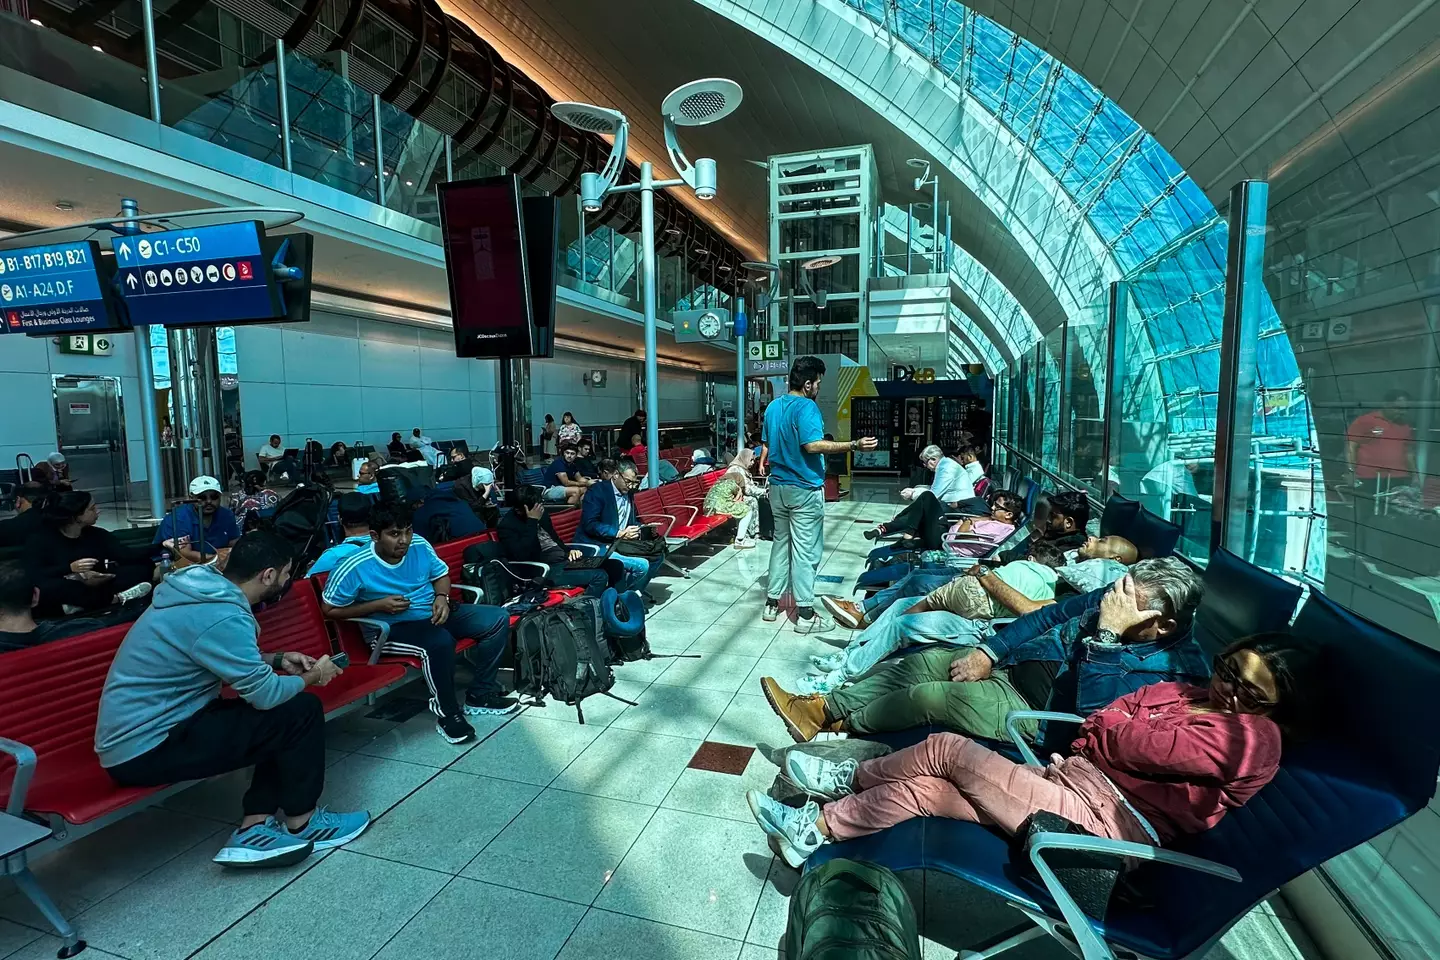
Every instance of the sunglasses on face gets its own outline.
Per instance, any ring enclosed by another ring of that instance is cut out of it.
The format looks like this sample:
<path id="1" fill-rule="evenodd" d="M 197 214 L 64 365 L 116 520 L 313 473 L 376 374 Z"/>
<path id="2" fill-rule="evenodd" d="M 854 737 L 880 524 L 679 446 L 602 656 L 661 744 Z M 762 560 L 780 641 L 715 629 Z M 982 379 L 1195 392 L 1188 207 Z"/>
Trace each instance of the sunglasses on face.
<path id="1" fill-rule="evenodd" d="M 1277 702 L 1268 697 L 1253 684 L 1243 678 L 1234 663 L 1227 656 L 1216 654 L 1212 664 L 1212 674 L 1229 688 L 1241 704 L 1254 708 L 1275 706 Z"/>
<path id="2" fill-rule="evenodd" d="M 218 502 L 222 499 L 220 494 L 212 491 L 212 492 L 201 493 L 198 497 L 199 500 L 209 502 Z"/>

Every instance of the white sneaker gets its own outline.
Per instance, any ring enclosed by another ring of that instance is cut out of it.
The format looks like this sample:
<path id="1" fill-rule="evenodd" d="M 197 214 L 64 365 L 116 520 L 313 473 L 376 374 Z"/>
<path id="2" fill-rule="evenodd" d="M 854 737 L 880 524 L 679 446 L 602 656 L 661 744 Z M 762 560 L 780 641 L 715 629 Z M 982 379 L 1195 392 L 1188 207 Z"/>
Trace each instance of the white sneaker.
<path id="1" fill-rule="evenodd" d="M 811 618 L 797 617 L 793 627 L 795 633 L 824 633 L 835 629 L 835 621 L 819 610 L 815 610 Z"/>
<path id="2" fill-rule="evenodd" d="M 115 599 L 116 603 L 124 604 L 143 597 L 149 594 L 152 589 L 152 585 L 147 582 L 142 582 L 116 594 Z"/>
<path id="3" fill-rule="evenodd" d="M 823 673 L 831 673 L 843 668 L 845 660 L 844 650 L 826 654 L 809 656 L 809 660 L 813 667 Z"/>
<path id="4" fill-rule="evenodd" d="M 795 693 L 803 695 L 828 695 L 841 687 L 847 681 L 842 671 L 834 671 L 819 676 L 809 675 L 798 678 L 794 683 L 793 688 Z"/>
<path id="5" fill-rule="evenodd" d="M 737 550 L 752 549 L 756 546 L 756 541 L 752 539 L 745 539 L 743 540 L 736 540 L 733 544 L 733 548 Z"/>
<path id="6" fill-rule="evenodd" d="M 793 784 L 808 795 L 823 801 L 832 801 L 854 793 L 853 783 L 858 767 L 858 762 L 852 759 L 837 763 L 793 749 L 787 752 L 783 774 Z"/>
<path id="7" fill-rule="evenodd" d="M 819 807 L 813 801 L 798 809 L 787 806 L 756 790 L 749 790 L 746 795 L 747 801 L 759 825 L 771 837 L 771 845 L 792 868 L 800 869 L 806 860 L 826 841 L 818 829 Z"/>

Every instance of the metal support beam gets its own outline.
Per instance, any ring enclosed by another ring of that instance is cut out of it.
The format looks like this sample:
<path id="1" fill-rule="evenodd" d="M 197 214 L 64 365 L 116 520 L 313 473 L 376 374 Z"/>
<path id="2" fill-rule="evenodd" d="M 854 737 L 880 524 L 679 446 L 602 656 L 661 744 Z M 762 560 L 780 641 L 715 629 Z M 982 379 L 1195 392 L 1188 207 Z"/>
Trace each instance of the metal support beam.
<path id="1" fill-rule="evenodd" d="M 484 112 L 492 98 L 495 78 L 495 62 L 497 58 L 492 48 L 487 45 L 482 45 L 487 72 L 480 86 L 480 96 L 479 101 L 466 120 L 454 135 L 454 141 L 463 148 L 467 139 L 479 128 Z"/>
<path id="2" fill-rule="evenodd" d="M 477 156 L 483 156 L 484 152 L 498 139 L 502 132 L 506 121 L 514 105 L 514 90 L 515 82 L 513 69 L 502 61 L 503 72 L 499 108 L 488 130 L 472 148 Z"/>
<path id="3" fill-rule="evenodd" d="M 156 123 L 163 123 L 160 94 L 160 85 L 154 26 L 155 22 L 153 0 L 142 0 L 141 4 L 142 8 L 146 78 L 148 89 L 151 118 Z"/>
<path id="4" fill-rule="evenodd" d="M 440 54 L 436 65 L 420 94 L 408 110 L 411 115 L 419 118 L 437 97 L 453 60 L 452 29 L 449 16 L 432 0 L 427 1 L 440 25 Z"/>
<path id="5" fill-rule="evenodd" d="M 377 196 L 379 205 L 384 206 L 386 201 L 386 191 L 384 181 L 384 147 L 381 116 L 381 99 L 378 95 L 372 94 L 374 145 L 376 161 Z"/>
<path id="6" fill-rule="evenodd" d="M 427 3 L 417 1 L 414 5 L 416 17 L 412 30 L 412 41 L 405 59 L 399 67 L 396 75 L 379 95 L 387 101 L 395 101 L 409 84 L 418 69 L 427 38 Z"/>
<path id="7" fill-rule="evenodd" d="M 329 48 L 330 52 L 348 50 L 352 43 L 367 9 L 367 0 L 351 0 L 351 3 L 341 24 Z"/>
<path id="8" fill-rule="evenodd" d="M 1123 368 L 1128 333 L 1127 308 L 1128 289 L 1125 281 L 1111 282 L 1109 293 L 1105 363 L 1106 376 L 1103 414 L 1101 484 L 1102 500 L 1107 500 L 1113 494 L 1118 492 L 1118 484 L 1112 483 L 1110 477 L 1119 475 L 1116 458 L 1123 391 L 1121 372 Z"/>
<path id="9" fill-rule="evenodd" d="M 1263 267 L 1268 183 L 1249 180 L 1237 183 L 1230 192 L 1224 320 L 1221 339 L 1211 515 L 1210 551 L 1224 547 L 1249 558 L 1247 530 L 1260 490 L 1251 491 L 1249 463 L 1257 370 L 1257 351 L 1260 315 L 1264 296 Z"/>
<path id="10" fill-rule="evenodd" d="M 141 399 L 141 420 L 144 443 L 148 498 L 151 516 L 157 520 L 165 515 L 164 483 L 160 455 L 160 434 L 156 409 L 157 396 L 154 383 L 149 326 L 137 325 L 134 329 L 137 369 Z M 124 236 L 133 236 L 141 233 L 139 221 L 135 219 L 122 219 L 117 225 L 117 234 Z M 139 216 L 138 203 L 132 199 L 122 199 L 120 214 L 122 218 L 134 218 Z"/>
<path id="11" fill-rule="evenodd" d="M 293 172 L 293 164 L 290 117 L 289 112 L 286 64 L 286 41 L 282 38 L 277 38 L 274 48 L 276 68 L 278 105 L 283 168 L 288 172 Z"/>
<path id="12" fill-rule="evenodd" d="M 657 346 L 657 280 L 656 273 L 653 170 L 649 160 L 640 165 L 642 301 L 644 321 L 644 377 L 646 396 L 647 487 L 652 488 L 659 486 L 660 476 L 658 467 L 660 442 L 658 432 L 659 420 Z"/>

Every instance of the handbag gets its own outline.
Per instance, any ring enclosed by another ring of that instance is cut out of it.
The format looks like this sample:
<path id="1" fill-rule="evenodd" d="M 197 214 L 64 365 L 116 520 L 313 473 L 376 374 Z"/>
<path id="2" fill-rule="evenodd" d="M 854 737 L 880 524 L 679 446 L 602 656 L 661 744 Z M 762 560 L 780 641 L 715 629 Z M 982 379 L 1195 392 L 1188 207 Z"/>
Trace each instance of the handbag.
<path id="1" fill-rule="evenodd" d="M 1123 861 L 1115 856 L 1086 851 L 1068 850 L 1049 850 L 1044 855 L 1045 861 L 1054 872 L 1059 882 L 1085 914 L 1097 920 L 1104 921 L 1113 894 L 1123 871 Z M 1017 874 L 1038 883 L 1042 882 L 1027 849 L 1030 839 L 1038 834 L 1049 833 L 1086 836 L 1095 835 L 1058 814 L 1038 810 L 1023 822 L 1012 839 L 1011 864 Z"/>

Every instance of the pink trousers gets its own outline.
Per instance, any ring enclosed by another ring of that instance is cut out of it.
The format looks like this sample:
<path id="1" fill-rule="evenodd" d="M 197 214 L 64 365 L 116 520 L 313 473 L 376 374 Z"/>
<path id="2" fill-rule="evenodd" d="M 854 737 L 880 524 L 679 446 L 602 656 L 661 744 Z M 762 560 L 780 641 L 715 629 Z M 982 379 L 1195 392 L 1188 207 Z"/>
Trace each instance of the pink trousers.
<path id="1" fill-rule="evenodd" d="M 854 784 L 856 793 L 824 806 L 823 815 L 831 837 L 840 840 L 870 834 L 915 817 L 946 817 L 995 826 L 1012 835 L 1030 814 L 1042 810 L 1063 816 L 1097 836 L 1146 843 L 1153 842 L 1107 781 L 1089 761 L 1081 757 L 1065 758 L 1043 769 L 1019 765 L 959 734 L 939 733 L 910 748 L 860 764 Z"/>

